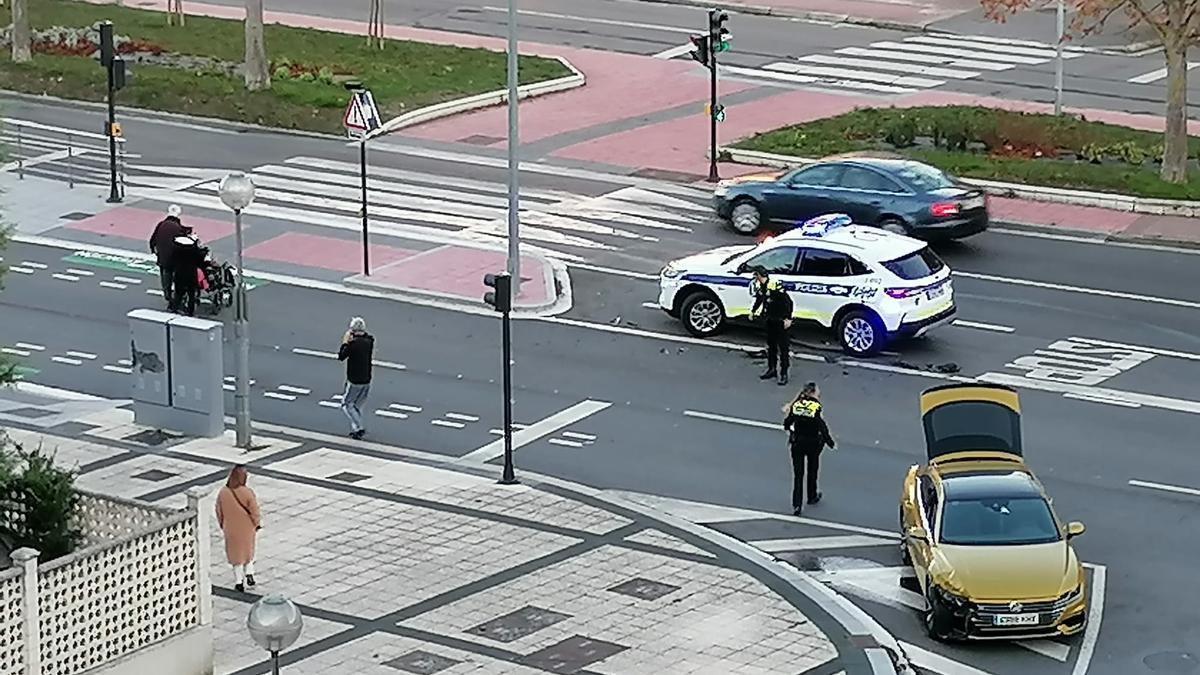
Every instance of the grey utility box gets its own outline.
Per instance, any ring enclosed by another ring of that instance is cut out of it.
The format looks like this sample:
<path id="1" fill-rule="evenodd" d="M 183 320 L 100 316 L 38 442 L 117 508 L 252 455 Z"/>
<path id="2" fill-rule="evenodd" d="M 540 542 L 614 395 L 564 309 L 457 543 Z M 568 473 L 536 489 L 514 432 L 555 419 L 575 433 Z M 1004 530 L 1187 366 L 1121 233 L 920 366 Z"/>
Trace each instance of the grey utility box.
<path id="1" fill-rule="evenodd" d="M 133 377 L 132 394 L 135 423 L 202 437 L 217 437 L 224 433 L 223 354 L 223 325 L 218 322 L 177 315 L 156 310 L 140 309 L 129 312 Z"/>

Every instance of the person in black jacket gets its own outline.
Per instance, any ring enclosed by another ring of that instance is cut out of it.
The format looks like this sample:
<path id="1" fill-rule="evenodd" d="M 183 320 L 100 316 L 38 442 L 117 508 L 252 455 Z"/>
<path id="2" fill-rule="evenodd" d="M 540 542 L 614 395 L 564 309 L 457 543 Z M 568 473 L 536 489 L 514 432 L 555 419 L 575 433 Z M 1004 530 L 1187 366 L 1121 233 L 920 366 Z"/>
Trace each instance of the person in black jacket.
<path id="1" fill-rule="evenodd" d="M 817 488 L 820 455 L 825 447 L 835 448 L 836 444 L 821 413 L 822 406 L 819 400 L 819 390 L 815 382 L 808 382 L 802 389 L 795 399 L 783 408 L 785 415 L 783 426 L 789 434 L 789 446 L 794 476 L 792 497 L 793 515 L 801 516 L 805 490 L 807 488 L 808 504 L 813 505 L 820 501 L 821 495 Z"/>
<path id="2" fill-rule="evenodd" d="M 768 366 L 759 379 L 768 380 L 778 376 L 778 383 L 781 387 L 787 384 L 790 361 L 790 342 L 788 332 L 792 324 L 793 304 L 789 295 L 781 282 L 770 279 L 769 274 L 765 268 L 757 267 L 750 287 L 754 302 L 751 312 L 752 320 L 764 315 L 766 324 L 767 352 Z"/>
<path id="3" fill-rule="evenodd" d="M 170 309 L 174 310 L 173 283 L 173 271 L 172 260 L 176 238 L 185 234 L 185 229 L 179 218 L 181 211 L 180 207 L 172 204 L 168 209 L 168 215 L 157 224 L 149 240 L 149 250 L 156 255 L 157 265 L 160 271 L 160 282 L 163 295 Z"/>
<path id="4" fill-rule="evenodd" d="M 180 312 L 189 316 L 194 316 L 200 288 L 199 275 L 207 250 L 201 247 L 197 238 L 190 234 L 190 228 L 184 228 L 187 233 L 175 238 L 171 258 L 173 276 L 173 298 L 172 305 L 173 311 Z"/>
<path id="5" fill-rule="evenodd" d="M 353 317 L 350 322 L 349 329 L 344 335 L 338 354 L 339 360 L 346 361 L 346 383 L 342 399 L 341 409 L 350 421 L 351 428 L 350 437 L 356 439 L 364 438 L 365 432 L 362 414 L 362 407 L 368 396 L 371 382 L 374 339 L 366 330 L 365 320 L 360 317 Z"/>

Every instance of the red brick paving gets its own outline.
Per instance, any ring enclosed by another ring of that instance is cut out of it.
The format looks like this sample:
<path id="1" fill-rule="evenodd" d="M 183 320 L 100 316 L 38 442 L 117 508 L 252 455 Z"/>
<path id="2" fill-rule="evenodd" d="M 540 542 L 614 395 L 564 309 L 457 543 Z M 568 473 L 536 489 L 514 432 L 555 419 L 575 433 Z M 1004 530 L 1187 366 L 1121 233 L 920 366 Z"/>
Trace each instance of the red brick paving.
<path id="1" fill-rule="evenodd" d="M 360 241 L 293 232 L 284 234 L 248 247 L 244 251 L 244 256 L 249 259 L 284 263 L 348 273 L 362 273 L 362 247 Z M 373 270 L 418 254 L 420 251 L 375 244 L 370 244 L 369 249 L 370 264 Z"/>
<path id="2" fill-rule="evenodd" d="M 481 299 L 488 289 L 482 282 L 484 274 L 501 272 L 505 269 L 506 256 L 505 252 L 455 246 L 444 246 L 378 269 L 369 277 L 372 282 L 405 289 L 436 293 L 460 298 Z M 518 305 L 544 305 L 556 296 L 553 279 L 546 280 L 547 263 L 537 258 L 523 256 L 521 274 L 524 279 L 517 301 Z"/>
<path id="3" fill-rule="evenodd" d="M 167 214 L 163 211 L 155 211 L 131 207 L 121 206 L 63 226 L 67 229 L 136 240 L 148 241 L 156 226 Z M 182 222 L 193 227 L 195 233 L 202 242 L 209 243 L 223 238 L 232 234 L 234 229 L 233 222 L 192 216 L 185 210 L 181 216 Z"/>

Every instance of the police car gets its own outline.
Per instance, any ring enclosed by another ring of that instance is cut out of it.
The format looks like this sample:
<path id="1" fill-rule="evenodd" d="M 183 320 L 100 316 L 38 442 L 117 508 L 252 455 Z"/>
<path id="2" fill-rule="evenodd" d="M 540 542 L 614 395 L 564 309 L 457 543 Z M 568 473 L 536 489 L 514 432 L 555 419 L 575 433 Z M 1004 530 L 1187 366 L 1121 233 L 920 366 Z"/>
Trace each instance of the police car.
<path id="1" fill-rule="evenodd" d="M 862 357 L 878 352 L 892 339 L 923 336 L 928 330 L 952 320 L 956 311 L 949 268 L 924 242 L 871 227 L 855 225 L 847 214 L 828 214 L 808 220 L 799 227 L 755 245 L 723 247 L 669 262 L 660 272 L 658 305 L 671 316 L 681 320 L 689 332 L 702 338 L 718 334 L 731 322 L 748 320 L 753 301 L 750 290 L 754 268 L 763 267 L 786 288 L 794 302 L 794 320 L 812 322 L 834 329 L 845 352 Z"/>

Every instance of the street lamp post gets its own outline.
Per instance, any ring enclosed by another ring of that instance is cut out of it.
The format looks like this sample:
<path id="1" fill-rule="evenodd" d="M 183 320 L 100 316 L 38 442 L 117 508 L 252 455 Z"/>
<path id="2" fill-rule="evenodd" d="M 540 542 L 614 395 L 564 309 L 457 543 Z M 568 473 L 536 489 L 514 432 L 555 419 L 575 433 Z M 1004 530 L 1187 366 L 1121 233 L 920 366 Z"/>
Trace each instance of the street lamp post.
<path id="1" fill-rule="evenodd" d="M 272 661 L 272 675 L 279 675 L 279 653 L 294 644 L 302 633 L 303 619 L 300 610 L 292 601 L 279 594 L 273 594 L 261 598 L 251 607 L 247 620 L 248 631 L 255 642 L 270 653 Z"/>
<path id="2" fill-rule="evenodd" d="M 249 401 L 249 350 L 248 313 L 243 261 L 243 244 L 242 211 L 253 203 L 256 189 L 251 178 L 242 172 L 231 172 L 220 182 L 219 191 L 221 201 L 234 212 L 235 222 L 237 275 L 234 301 L 235 309 L 234 329 L 237 352 L 235 399 L 235 412 L 236 446 L 250 450 L 251 438 Z"/>

